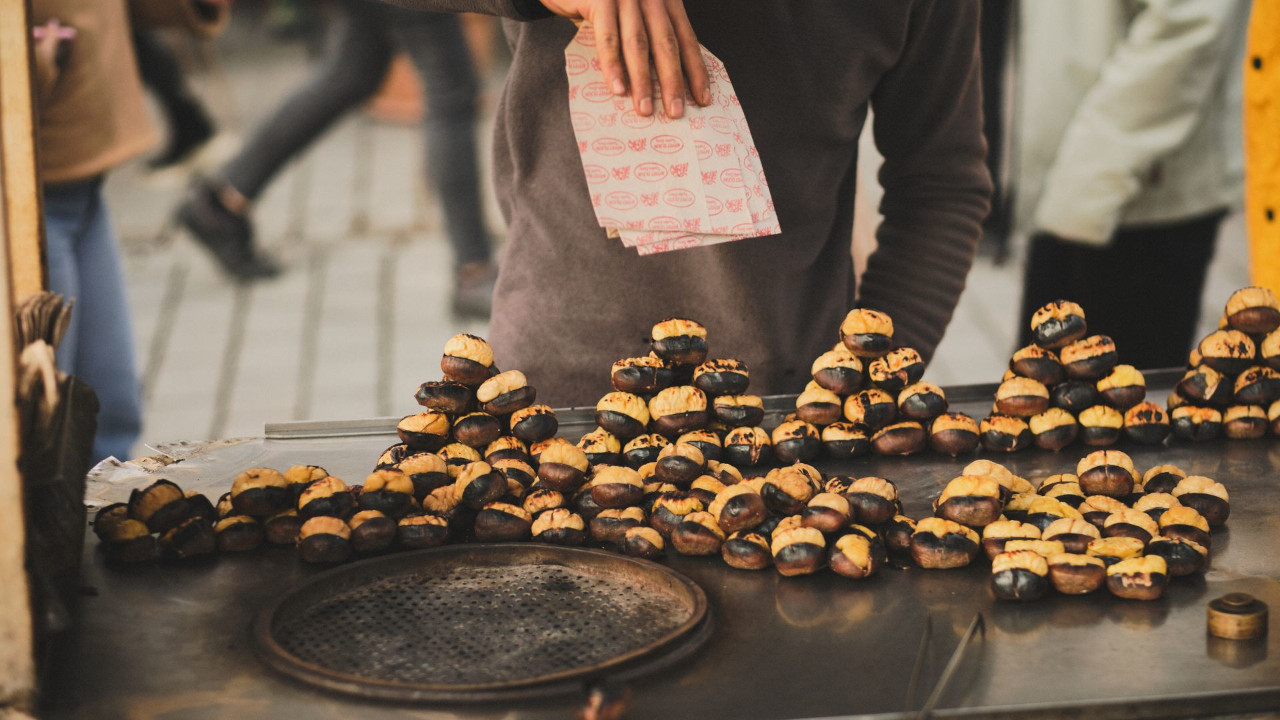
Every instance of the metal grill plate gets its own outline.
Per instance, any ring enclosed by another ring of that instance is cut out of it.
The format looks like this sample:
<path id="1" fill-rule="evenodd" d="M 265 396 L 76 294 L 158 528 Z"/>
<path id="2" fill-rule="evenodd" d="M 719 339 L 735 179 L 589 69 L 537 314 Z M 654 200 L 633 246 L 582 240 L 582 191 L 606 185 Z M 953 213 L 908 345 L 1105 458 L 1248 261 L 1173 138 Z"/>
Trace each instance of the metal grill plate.
<path id="1" fill-rule="evenodd" d="M 583 677 L 643 673 L 687 655 L 709 636 L 706 596 L 691 580 L 663 566 L 601 551 L 530 544 L 455 546 L 366 560 L 317 575 L 267 607 L 258 617 L 255 636 L 266 663 L 304 682 L 359 696 L 411 701 L 487 701 L 554 694 L 578 688 Z"/>

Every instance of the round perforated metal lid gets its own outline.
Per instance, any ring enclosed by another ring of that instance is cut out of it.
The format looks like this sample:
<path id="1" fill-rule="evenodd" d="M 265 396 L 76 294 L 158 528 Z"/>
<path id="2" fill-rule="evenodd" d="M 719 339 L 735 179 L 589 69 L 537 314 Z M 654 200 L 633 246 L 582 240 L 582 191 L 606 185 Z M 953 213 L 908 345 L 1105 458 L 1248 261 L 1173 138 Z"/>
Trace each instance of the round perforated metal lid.
<path id="1" fill-rule="evenodd" d="M 262 657 L 272 666 L 296 678 L 332 690 L 364 696 L 401 700 L 480 701 L 550 694 L 578 688 L 582 677 L 643 672 L 685 656 L 709 635 L 705 594 L 691 580 L 663 566 L 601 551 L 531 544 L 454 546 L 367 560 L 317 575 L 267 607 L 258 618 L 255 634 Z"/>

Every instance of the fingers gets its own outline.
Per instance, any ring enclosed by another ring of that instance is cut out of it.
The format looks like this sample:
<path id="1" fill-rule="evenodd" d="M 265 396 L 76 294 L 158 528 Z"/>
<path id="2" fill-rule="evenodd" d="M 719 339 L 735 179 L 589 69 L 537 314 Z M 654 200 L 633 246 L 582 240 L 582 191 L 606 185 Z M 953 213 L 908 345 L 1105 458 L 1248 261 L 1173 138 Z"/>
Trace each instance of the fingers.
<path id="1" fill-rule="evenodd" d="M 639 115 L 646 116 L 651 115 L 653 110 L 652 101 L 653 93 L 650 67 L 651 63 L 649 38 L 645 26 L 645 20 L 640 4 L 641 0 L 620 0 L 618 4 L 618 25 L 621 38 L 622 52 L 626 68 L 634 108 Z"/>
<path id="2" fill-rule="evenodd" d="M 683 65 L 683 70 L 693 97 L 700 105 L 709 105 L 711 101 L 710 80 L 697 38 L 688 19 L 682 0 L 667 0 L 667 9 L 679 47 L 680 58 Z"/>
<path id="3" fill-rule="evenodd" d="M 650 45 L 650 51 L 657 71 L 663 104 L 667 115 L 673 118 L 682 117 L 684 110 L 685 84 L 682 66 L 681 49 L 665 0 L 641 0 L 645 25 Z"/>
<path id="4" fill-rule="evenodd" d="M 592 15 L 592 22 L 595 35 L 598 57 L 601 63 L 601 69 L 612 92 L 618 96 L 626 95 L 627 89 L 626 75 L 621 52 L 618 28 L 618 13 L 616 4 L 611 1 L 597 4 Z"/>

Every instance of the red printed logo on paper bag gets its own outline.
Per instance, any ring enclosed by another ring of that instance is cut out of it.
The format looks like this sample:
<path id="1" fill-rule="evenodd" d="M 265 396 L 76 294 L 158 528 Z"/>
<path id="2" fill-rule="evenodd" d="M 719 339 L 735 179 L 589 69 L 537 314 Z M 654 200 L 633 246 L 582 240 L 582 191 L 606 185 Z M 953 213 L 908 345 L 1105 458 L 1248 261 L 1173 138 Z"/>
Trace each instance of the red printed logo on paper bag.
<path id="1" fill-rule="evenodd" d="M 625 191 L 615 191 L 607 194 L 604 199 L 605 204 L 611 208 L 622 211 L 626 211 L 634 209 L 639 202 L 633 193 Z"/>
<path id="2" fill-rule="evenodd" d="M 729 168 L 724 170 L 720 174 L 720 180 L 725 186 L 733 188 L 739 188 L 743 186 L 742 171 L 737 168 Z"/>
<path id="3" fill-rule="evenodd" d="M 713 156 L 713 151 L 710 144 L 701 140 L 695 140 L 694 143 L 697 156 L 700 161 L 704 161 L 709 159 Z"/>
<path id="4" fill-rule="evenodd" d="M 589 65 L 586 59 L 579 55 L 571 55 L 566 55 L 566 70 L 568 74 L 573 75 L 580 74 L 587 71 Z"/>
<path id="5" fill-rule="evenodd" d="M 571 114 L 571 120 L 574 130 L 580 132 L 588 131 L 594 127 L 595 121 L 590 114 L 583 112 L 575 112 Z"/>
<path id="6" fill-rule="evenodd" d="M 609 176 L 609 172 L 603 166 L 592 164 L 584 165 L 584 173 L 586 178 L 589 183 L 600 183 L 606 181 Z"/>
<path id="7" fill-rule="evenodd" d="M 684 143 L 680 138 L 674 135 L 665 134 L 653 137 L 650 143 L 650 147 L 655 151 L 669 154 L 678 152 L 683 149 Z"/>
<path id="8" fill-rule="evenodd" d="M 653 125 L 654 121 L 652 116 L 648 117 L 640 116 L 632 110 L 628 110 L 623 112 L 621 119 L 622 124 L 633 129 L 644 129 Z"/>
<path id="9" fill-rule="evenodd" d="M 723 204 L 716 198 L 712 196 L 706 197 L 706 202 L 708 215 L 714 216 L 720 214 L 724 209 Z"/>
<path id="10" fill-rule="evenodd" d="M 713 116 L 708 121 L 711 128 L 719 132 L 727 134 L 732 132 L 734 128 L 732 121 L 722 116 Z"/>
<path id="11" fill-rule="evenodd" d="M 587 100 L 593 102 L 605 102 L 613 99 L 613 94 L 604 82 L 592 82 L 584 86 L 582 90 L 582 97 Z"/>
<path id="12" fill-rule="evenodd" d="M 648 182 L 659 182 L 667 177 L 667 170 L 663 165 L 653 162 L 644 162 L 635 167 L 635 177 L 640 180 Z"/>
<path id="13" fill-rule="evenodd" d="M 683 188 L 674 188 L 664 193 L 663 198 L 666 203 L 673 206 L 682 208 L 692 206 L 696 200 L 696 195 L 690 190 Z"/>
<path id="14" fill-rule="evenodd" d="M 626 147 L 622 141 L 616 138 L 607 137 L 595 140 L 591 145 L 592 150 L 602 155 L 609 156 L 615 156 L 620 155 L 625 151 Z"/>
<path id="15" fill-rule="evenodd" d="M 681 224 L 676 218 L 668 216 L 660 216 L 652 219 L 649 224 L 650 228 L 654 230 L 667 231 L 676 231 L 681 230 Z"/>

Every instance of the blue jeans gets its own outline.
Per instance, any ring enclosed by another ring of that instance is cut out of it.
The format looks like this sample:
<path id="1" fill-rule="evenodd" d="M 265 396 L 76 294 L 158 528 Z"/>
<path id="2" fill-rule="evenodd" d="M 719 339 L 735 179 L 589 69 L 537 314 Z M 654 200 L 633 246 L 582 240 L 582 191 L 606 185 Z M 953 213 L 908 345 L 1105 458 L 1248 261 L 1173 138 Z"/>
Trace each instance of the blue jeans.
<path id="1" fill-rule="evenodd" d="M 141 391 L 134 360 L 132 327 L 119 256 L 102 194 L 102 177 L 47 187 L 43 190 L 50 283 L 50 290 L 76 300 L 69 329 L 56 354 L 59 368 L 89 384 L 97 394 L 100 404 L 93 453 L 95 463 L 112 455 L 123 460 L 130 459 L 141 430 Z"/>

